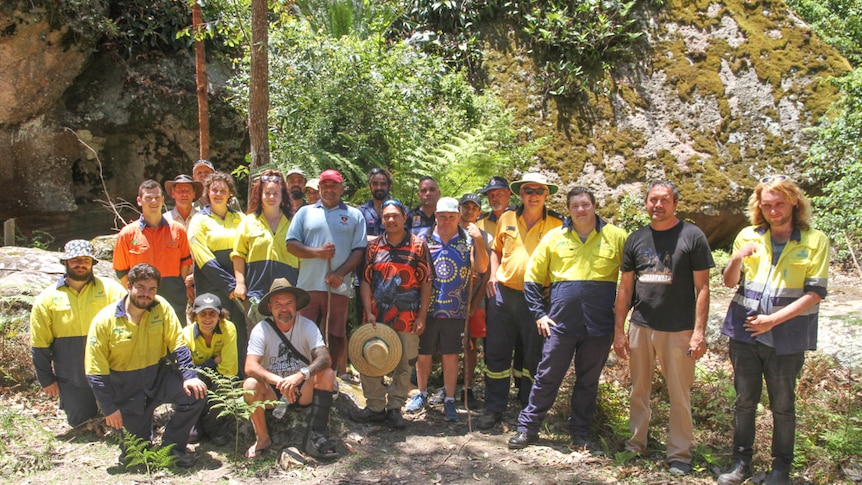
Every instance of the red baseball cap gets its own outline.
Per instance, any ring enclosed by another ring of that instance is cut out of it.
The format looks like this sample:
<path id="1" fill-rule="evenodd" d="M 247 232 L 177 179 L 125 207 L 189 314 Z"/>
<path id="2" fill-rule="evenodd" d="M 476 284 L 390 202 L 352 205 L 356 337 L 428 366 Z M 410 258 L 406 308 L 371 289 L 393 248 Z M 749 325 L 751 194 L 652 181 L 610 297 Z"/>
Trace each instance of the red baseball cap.
<path id="1" fill-rule="evenodd" d="M 320 174 L 319 180 L 321 183 L 325 181 L 332 181 L 338 183 L 344 183 L 341 174 L 336 170 L 329 169 L 325 171 Z"/>

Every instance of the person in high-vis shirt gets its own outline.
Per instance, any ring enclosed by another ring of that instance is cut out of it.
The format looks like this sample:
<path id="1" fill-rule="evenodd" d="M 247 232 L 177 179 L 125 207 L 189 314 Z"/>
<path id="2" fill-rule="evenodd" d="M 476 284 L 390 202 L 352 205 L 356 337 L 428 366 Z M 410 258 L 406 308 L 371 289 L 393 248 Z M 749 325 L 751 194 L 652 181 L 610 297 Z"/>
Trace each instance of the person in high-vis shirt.
<path id="1" fill-rule="evenodd" d="M 193 367 L 190 351 L 178 319 L 165 299 L 156 294 L 160 281 L 160 275 L 156 267 L 146 264 L 137 264 L 127 274 L 128 295 L 117 302 L 104 308 L 94 317 L 88 333 L 84 364 L 87 380 L 105 417 L 106 424 L 113 428 L 122 429 L 147 442 L 151 440 L 154 410 L 162 403 L 175 403 L 175 413 L 166 425 L 162 440 L 163 445 L 175 445 L 170 451 L 179 467 L 191 467 L 195 460 L 186 450 L 191 428 L 196 423 L 205 403 L 207 388 Z M 168 352 L 173 353 L 177 362 L 179 373 L 165 362 Z M 126 450 L 121 446 L 120 463 L 127 462 Z"/>
<path id="2" fill-rule="evenodd" d="M 38 382 L 48 396 L 60 398 L 60 408 L 65 411 L 69 425 L 76 426 L 98 415 L 98 406 L 84 374 L 84 351 L 87 333 L 92 319 L 101 309 L 125 296 L 125 289 L 118 283 L 110 279 L 94 276 L 92 267 L 98 263 L 91 243 L 84 240 L 72 240 L 67 242 L 60 260 L 66 268 L 66 272 L 57 283 L 51 285 L 40 293 L 33 304 L 30 319 L 31 354 Z"/>
<path id="3" fill-rule="evenodd" d="M 229 314 L 222 306 L 220 299 L 214 294 L 206 293 L 198 296 L 189 312 L 190 324 L 182 330 L 190 350 L 194 367 L 200 370 L 209 369 L 229 379 L 236 379 L 238 371 L 237 339 L 235 325 L 228 319 Z M 232 434 L 232 419 L 228 416 L 218 418 L 219 410 L 211 407 L 212 403 L 208 398 L 207 403 L 195 428 L 198 433 L 207 436 L 218 446 L 223 446 L 230 441 Z M 202 373 L 199 377 L 213 390 L 216 386 L 206 374 Z"/>
<path id="4" fill-rule="evenodd" d="M 729 287 L 740 286 L 729 307 L 721 333 L 730 337 L 729 354 L 734 371 L 734 386 L 737 394 L 734 411 L 734 431 L 731 469 L 717 478 L 720 485 L 742 484 L 751 474 L 756 414 L 765 380 L 773 417 L 772 470 L 763 483 L 789 485 L 795 438 L 795 389 L 804 361 L 804 351 L 816 349 L 819 303 L 826 296 L 830 249 L 827 235 L 809 226 L 811 204 L 799 186 L 784 175 L 773 175 L 762 178 L 750 198 L 748 206 L 751 225 L 740 232 L 734 243 L 732 256 L 723 274 L 724 284 Z"/>
<path id="5" fill-rule="evenodd" d="M 507 406 L 513 354 L 519 334 L 523 343 L 523 365 L 519 399 L 522 407 L 527 405 L 535 371 L 541 358 L 542 338 L 536 330 L 535 321 L 529 310 L 524 294 L 524 275 L 529 257 L 538 245 L 543 236 L 563 224 L 562 218 L 545 207 L 547 197 L 557 192 L 558 186 L 549 183 L 544 174 L 528 172 L 510 186 L 513 193 L 519 194 L 522 204 L 515 210 L 505 212 L 500 216 L 490 258 L 491 262 L 490 277 L 486 287 L 486 294 L 489 299 L 487 314 L 487 335 L 485 339 L 485 360 L 487 369 L 485 379 L 485 411 L 476 424 L 480 430 L 489 430 L 502 421 L 502 415 Z"/>
<path id="6" fill-rule="evenodd" d="M 232 299 L 240 297 L 235 293 L 236 281 L 231 253 L 236 245 L 238 228 L 244 216 L 229 207 L 228 202 L 231 196 L 237 192 L 232 175 L 222 172 L 215 172 L 207 178 L 204 191 L 210 203 L 194 216 L 190 224 L 188 235 L 195 266 L 194 280 L 195 294 L 211 293 L 217 295 L 230 314 L 230 320 L 236 325 L 240 372 L 243 369 L 248 338 L 246 312 L 242 304 Z"/>
<path id="7" fill-rule="evenodd" d="M 567 204 L 571 219 L 544 237 L 530 257 L 525 274 L 524 293 L 539 333 L 545 337 L 542 358 L 538 366 L 528 405 L 520 412 L 517 431 L 508 441 L 509 449 L 519 449 L 536 442 L 543 419 L 554 403 L 560 386 L 574 358 L 575 384 L 572 389 L 569 428 L 572 446 L 582 449 L 588 445 L 588 433 L 595 410 L 599 379 L 609 354 L 614 335 L 614 303 L 623 249 L 627 235 L 624 230 L 606 222 L 597 215 L 594 195 L 585 187 L 576 187 L 567 193 Z M 543 293 L 546 280 L 550 282 L 550 296 L 546 305 Z"/>
<path id="8" fill-rule="evenodd" d="M 248 213 L 239 224 L 235 243 L 231 255 L 236 282 L 235 297 L 250 300 L 250 322 L 258 322 L 264 318 L 257 310 L 258 302 L 268 291 L 273 281 L 278 278 L 285 278 L 293 285 L 297 284 L 299 258 L 287 251 L 286 238 L 292 215 L 291 201 L 283 175 L 278 170 L 268 169 L 263 171 L 252 187 Z"/>

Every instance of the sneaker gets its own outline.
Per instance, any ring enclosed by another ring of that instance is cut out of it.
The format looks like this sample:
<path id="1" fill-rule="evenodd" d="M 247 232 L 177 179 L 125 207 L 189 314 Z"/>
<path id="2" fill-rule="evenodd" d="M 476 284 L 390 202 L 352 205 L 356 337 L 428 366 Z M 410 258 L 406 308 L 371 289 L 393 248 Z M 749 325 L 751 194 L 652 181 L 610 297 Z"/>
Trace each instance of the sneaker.
<path id="1" fill-rule="evenodd" d="M 435 391 L 433 395 L 432 394 L 428 400 L 428 404 L 433 405 L 438 405 L 444 402 L 446 396 L 446 392 L 445 387 L 441 387 Z"/>
<path id="2" fill-rule="evenodd" d="M 477 428 L 481 430 L 488 430 L 492 429 L 495 425 L 502 422 L 502 412 L 494 412 L 486 410 L 477 422 Z"/>
<path id="3" fill-rule="evenodd" d="M 467 388 L 466 393 L 466 403 L 467 407 L 471 410 L 476 410 L 480 409 L 482 405 L 480 400 L 475 397 L 474 392 L 472 388 Z M 463 405 L 464 403 L 464 396 L 463 391 L 460 397 Z"/>
<path id="4" fill-rule="evenodd" d="M 691 474 L 691 464 L 675 460 L 670 462 L 669 473 L 673 476 L 683 476 Z"/>
<path id="5" fill-rule="evenodd" d="M 194 464 L 194 456 L 190 454 L 183 450 L 179 450 L 175 448 L 171 448 L 170 454 L 174 459 L 175 466 L 183 468 L 191 468 Z"/>
<path id="6" fill-rule="evenodd" d="M 427 400 L 427 395 L 424 395 L 420 392 L 411 397 L 408 401 L 405 407 L 405 411 L 409 413 L 415 413 L 420 411 L 426 406 Z"/>
<path id="7" fill-rule="evenodd" d="M 406 423 L 401 414 L 400 409 L 391 409 L 386 412 L 386 416 L 388 420 L 389 426 L 394 429 L 403 429 L 406 427 Z"/>
<path id="8" fill-rule="evenodd" d="M 348 414 L 350 419 L 355 422 L 364 423 L 382 423 L 387 419 L 387 415 L 386 411 L 375 412 L 366 407 L 361 409 L 351 409 Z"/>
<path id="9" fill-rule="evenodd" d="M 456 408 L 455 400 L 444 400 L 444 406 L 445 420 L 449 422 L 458 422 L 459 418 Z"/>

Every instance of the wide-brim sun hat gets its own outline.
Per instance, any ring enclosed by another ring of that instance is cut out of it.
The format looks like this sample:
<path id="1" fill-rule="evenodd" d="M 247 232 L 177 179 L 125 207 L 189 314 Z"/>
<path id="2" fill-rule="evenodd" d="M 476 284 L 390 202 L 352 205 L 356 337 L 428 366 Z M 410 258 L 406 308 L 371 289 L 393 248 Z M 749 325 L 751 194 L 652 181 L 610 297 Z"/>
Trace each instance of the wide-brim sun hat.
<path id="1" fill-rule="evenodd" d="M 510 184 L 511 191 L 516 195 L 519 195 L 521 186 L 527 183 L 531 183 L 543 185 L 548 188 L 549 195 L 555 194 L 559 189 L 557 185 L 549 183 L 547 177 L 541 173 L 531 172 L 527 172 L 522 175 L 521 179 Z"/>
<path id="2" fill-rule="evenodd" d="M 304 290 L 300 288 L 292 286 L 286 278 L 277 278 L 272 282 L 269 292 L 262 297 L 258 306 L 258 312 L 265 316 L 272 316 L 272 312 L 270 311 L 269 304 L 271 297 L 279 293 L 289 293 L 293 294 L 296 300 L 296 311 L 300 310 L 310 303 L 310 295 Z"/>
<path id="3" fill-rule="evenodd" d="M 93 244 L 86 240 L 77 239 L 75 240 L 71 240 L 66 243 L 64 247 L 64 252 L 59 259 L 61 263 L 65 263 L 67 260 L 79 257 L 88 257 L 92 259 L 92 264 L 94 265 L 98 263 L 98 259 L 95 257 Z"/>
<path id="4" fill-rule="evenodd" d="M 178 175 L 172 180 L 165 182 L 165 190 L 168 195 L 170 195 L 174 186 L 177 184 L 191 184 L 195 193 L 194 198 L 198 199 L 202 196 L 204 188 L 202 183 L 185 174 Z"/>
<path id="5" fill-rule="evenodd" d="M 383 376 L 393 371 L 401 360 L 402 348 L 400 339 L 395 331 L 387 325 L 380 323 L 367 323 L 356 329 L 350 337 L 348 348 L 349 357 L 353 366 L 360 374 L 371 377 L 378 377 Z"/>

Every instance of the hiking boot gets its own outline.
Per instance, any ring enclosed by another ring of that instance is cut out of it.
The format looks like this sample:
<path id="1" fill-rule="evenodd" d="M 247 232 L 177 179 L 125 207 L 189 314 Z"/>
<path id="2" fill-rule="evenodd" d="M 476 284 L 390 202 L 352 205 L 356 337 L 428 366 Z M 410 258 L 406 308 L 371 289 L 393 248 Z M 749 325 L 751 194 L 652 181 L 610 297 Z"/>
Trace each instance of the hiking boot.
<path id="1" fill-rule="evenodd" d="M 471 410 L 477 410 L 481 408 L 481 401 L 475 397 L 474 392 L 472 388 L 466 388 L 466 406 Z M 464 392 L 459 397 L 464 405 Z"/>
<path id="2" fill-rule="evenodd" d="M 391 409 L 386 412 L 387 419 L 390 427 L 394 429 L 403 429 L 406 427 L 406 423 L 401 414 L 400 409 Z"/>
<path id="3" fill-rule="evenodd" d="M 188 453 L 184 450 L 180 450 L 176 448 L 172 448 L 170 451 L 170 455 L 174 458 L 175 467 L 176 466 L 183 468 L 189 468 L 193 466 L 195 460 L 193 455 Z"/>
<path id="4" fill-rule="evenodd" d="M 488 430 L 492 429 L 495 425 L 502 422 L 502 412 L 494 412 L 486 410 L 482 416 L 478 419 L 477 424 L 477 428 L 481 430 Z"/>
<path id="5" fill-rule="evenodd" d="M 773 469 L 763 482 L 764 485 L 791 485 L 792 482 L 789 476 L 789 471 L 782 471 Z"/>
<path id="6" fill-rule="evenodd" d="M 351 409 L 349 412 L 349 418 L 353 421 L 361 423 L 382 423 L 387 419 L 387 415 L 386 411 L 375 412 L 366 407 L 361 409 Z"/>
<path id="7" fill-rule="evenodd" d="M 446 396 L 446 392 L 445 387 L 441 387 L 434 392 L 434 394 L 430 396 L 427 402 L 431 405 L 438 405 L 444 402 Z"/>
<path id="8" fill-rule="evenodd" d="M 458 422 L 459 418 L 456 408 L 455 400 L 448 400 L 444 402 L 444 406 L 445 420 L 449 422 Z"/>
<path id="9" fill-rule="evenodd" d="M 673 476 L 685 476 L 691 474 L 691 464 L 675 460 L 670 462 L 669 473 Z"/>
<path id="10" fill-rule="evenodd" d="M 405 411 L 409 413 L 415 413 L 421 411 L 425 406 L 427 402 L 427 395 L 424 395 L 420 392 L 411 397 L 408 401 L 405 407 Z"/>
<path id="11" fill-rule="evenodd" d="M 717 481 L 718 485 L 738 485 L 742 483 L 751 476 L 750 467 L 746 464 L 740 461 L 736 461 L 728 471 L 718 476 Z"/>
<path id="12" fill-rule="evenodd" d="M 510 438 L 507 443 L 509 449 L 521 449 L 525 448 L 530 445 L 538 442 L 538 435 L 532 435 L 522 432 L 518 432 Z"/>

